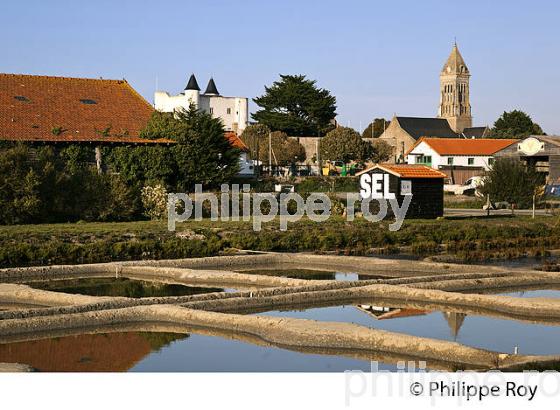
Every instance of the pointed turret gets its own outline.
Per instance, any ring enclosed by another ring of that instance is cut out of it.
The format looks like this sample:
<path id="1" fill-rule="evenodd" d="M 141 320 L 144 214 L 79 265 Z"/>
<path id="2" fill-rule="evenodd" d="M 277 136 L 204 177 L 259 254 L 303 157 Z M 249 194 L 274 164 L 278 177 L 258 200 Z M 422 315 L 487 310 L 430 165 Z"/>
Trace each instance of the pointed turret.
<path id="1" fill-rule="evenodd" d="M 443 65 L 442 73 L 447 74 L 453 74 L 468 73 L 469 71 L 459 51 L 458 47 L 455 42 L 453 48 L 444 66 Z"/>
<path id="2" fill-rule="evenodd" d="M 458 335 L 466 317 L 466 314 L 453 312 L 443 312 L 445 318 L 447 322 L 454 340 L 457 340 Z"/>
<path id="3" fill-rule="evenodd" d="M 191 75 L 187 84 L 185 88 L 185 90 L 195 90 L 200 91 L 200 88 L 197 82 L 196 78 L 194 74 L 191 74 Z"/>
<path id="4" fill-rule="evenodd" d="M 219 93 L 216 86 L 214 81 L 213 78 L 210 78 L 205 91 L 204 94 L 209 95 L 219 95 Z"/>

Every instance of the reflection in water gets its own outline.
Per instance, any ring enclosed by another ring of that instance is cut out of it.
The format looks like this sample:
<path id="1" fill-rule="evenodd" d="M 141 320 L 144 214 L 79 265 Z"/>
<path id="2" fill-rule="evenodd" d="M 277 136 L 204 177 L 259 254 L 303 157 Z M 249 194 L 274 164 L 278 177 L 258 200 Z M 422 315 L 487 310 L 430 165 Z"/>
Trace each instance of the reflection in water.
<path id="1" fill-rule="evenodd" d="M 558 343 L 560 339 L 560 326 L 527 323 L 514 320 L 508 320 L 482 316 L 468 316 L 460 313 L 377 307 L 373 305 L 360 305 L 360 307 L 371 306 L 383 311 L 374 312 L 364 310 L 354 306 L 341 306 L 325 307 L 294 311 L 273 311 L 259 314 L 280 317 L 290 317 L 323 321 L 346 322 L 389 331 L 417 336 L 457 342 L 474 347 L 503 352 L 513 353 L 516 346 L 519 346 L 519 354 L 560 354 Z"/>
<path id="2" fill-rule="evenodd" d="M 258 269 L 256 270 L 250 270 L 242 271 L 242 273 L 263 275 L 268 276 L 283 277 L 295 279 L 322 280 L 335 280 L 335 272 L 329 271 L 325 271 L 305 269 L 282 269 L 262 270 Z"/>
<path id="3" fill-rule="evenodd" d="M 337 355 L 306 353 L 274 347 L 264 346 L 226 338 L 196 334 L 191 334 L 188 340 L 176 342 L 164 348 L 156 355 L 150 355 L 133 367 L 130 371 L 180 371 L 203 372 L 342 372 L 346 370 L 355 370 L 370 371 L 372 362 Z M 396 370 L 396 366 L 379 363 L 379 369 Z"/>
<path id="4" fill-rule="evenodd" d="M 342 356 L 304 353 L 280 348 L 260 345 L 232 339 L 191 333 L 190 334 L 132 332 L 119 332 L 121 333 L 88 334 L 14 343 L 0 344 L 0 362 L 28 364 L 39 371 L 72 371 L 83 372 L 114 371 L 146 371 L 157 372 L 186 371 L 214 371 L 218 372 L 229 371 L 245 372 L 264 371 L 313 371 L 320 372 L 331 371 L 360 370 L 367 371 L 371 369 L 371 362 Z M 379 369 L 395 370 L 397 366 L 380 364 Z"/>
<path id="5" fill-rule="evenodd" d="M 467 314 L 452 312 L 442 312 L 447 322 L 454 340 L 456 341 L 460 330 L 463 324 Z"/>
<path id="6" fill-rule="evenodd" d="M 254 340 L 248 336 L 236 336 L 227 332 L 204 331 L 200 329 L 168 329 L 163 333 L 150 333 L 133 331 L 101 334 L 88 334 L 31 341 L 0 344 L 0 362 L 19 362 L 46 371 L 281 371 L 309 371 L 313 372 L 355 370 L 369 371 L 372 365 L 367 359 L 375 356 L 355 355 L 337 351 L 320 351 L 315 350 L 297 351 L 268 345 L 261 339 Z M 417 336 L 445 340 L 454 340 L 465 345 L 492 350 L 512 353 L 518 345 L 520 354 L 559 354 L 557 342 L 560 338 L 560 326 L 539 325 L 479 316 L 468 316 L 458 313 L 387 307 L 371 305 L 314 308 L 298 311 L 272 311 L 260 315 L 302 318 L 324 321 L 353 323 L 368 327 Z M 378 369 L 396 370 L 396 360 L 411 360 L 400 358 L 396 359 L 378 355 L 376 359 L 386 363 L 380 363 Z"/>
<path id="7" fill-rule="evenodd" d="M 111 371 L 125 371 L 129 369 L 145 357 L 160 350 L 174 341 L 187 338 L 189 335 L 168 333 L 123 332 L 121 333 L 95 334 L 87 334 L 4 344 L 0 344 L 0 362 L 27 364 L 40 371 L 69 371 L 88 372 Z"/>
<path id="8" fill-rule="evenodd" d="M 361 280 L 376 279 L 382 278 L 381 276 L 367 275 L 362 275 L 352 272 L 344 272 L 324 271 L 308 269 L 258 269 L 254 270 L 248 270 L 242 271 L 242 273 L 291 278 L 294 279 L 321 280 L 353 281 Z"/>
<path id="9" fill-rule="evenodd" d="M 403 308 L 395 308 L 383 306 L 369 305 L 361 305 L 355 306 L 363 312 L 372 316 L 378 320 L 384 320 L 397 318 L 402 317 L 406 317 L 422 315 L 429 313 L 429 311 L 417 309 Z"/>
<path id="10" fill-rule="evenodd" d="M 505 296 L 517 297 L 524 298 L 560 298 L 560 290 L 556 289 L 538 289 L 536 290 L 517 290 L 505 293 L 500 293 L 500 295 Z"/>
<path id="11" fill-rule="evenodd" d="M 28 283 L 31 287 L 44 290 L 75 294 L 89 295 L 94 296 L 120 296 L 136 298 L 147 297 L 180 296 L 214 292 L 222 292 L 221 288 L 211 288 L 195 287 L 177 284 L 170 284 L 154 282 L 136 280 L 125 278 L 99 277 L 95 278 L 85 278 L 62 280 L 53 280 L 38 282 L 32 282 Z"/>
<path id="12" fill-rule="evenodd" d="M 310 372 L 356 370 L 370 371 L 371 363 L 367 359 L 372 356 L 354 356 L 338 351 L 319 352 L 315 350 L 303 352 L 268 346 L 246 339 L 236 340 L 229 334 L 205 333 L 196 328 L 192 334 L 190 329 L 165 329 L 166 333 L 123 331 L 117 333 L 87 334 L 29 341 L 0 344 L 0 362 L 27 364 L 41 371 L 271 371 L 306 371 Z M 560 326 L 544 325 L 472 315 L 468 317 L 462 313 L 384 306 L 380 300 L 369 304 L 338 306 L 258 313 L 259 315 L 290 317 L 335 322 L 345 322 L 410 335 L 457 342 L 466 345 L 496 351 L 513 353 L 517 347 L 519 354 L 559 354 Z M 396 365 L 380 362 L 379 369 L 396 370 Z M 377 359 L 396 364 L 385 356 Z M 50 283 L 72 282 L 76 287 L 75 281 L 51 281 Z M 81 288 L 88 288 L 87 283 L 81 282 Z M 145 282 L 153 286 L 173 286 L 156 284 Z M 104 278 L 116 283 L 115 279 Z M 530 292 L 548 292 L 539 290 Z"/>

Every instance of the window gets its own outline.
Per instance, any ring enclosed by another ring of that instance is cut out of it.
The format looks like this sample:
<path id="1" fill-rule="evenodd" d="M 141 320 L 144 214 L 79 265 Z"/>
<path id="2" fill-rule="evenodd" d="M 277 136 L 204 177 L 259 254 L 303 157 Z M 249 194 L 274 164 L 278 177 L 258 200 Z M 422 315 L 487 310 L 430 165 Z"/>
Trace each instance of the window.
<path id="1" fill-rule="evenodd" d="M 468 163 L 469 167 L 470 165 L 474 165 L 474 158 L 468 158 Z"/>
<path id="2" fill-rule="evenodd" d="M 91 99 L 80 99 L 80 102 L 84 104 L 90 105 L 97 104 L 97 102 L 95 100 Z"/>
<path id="3" fill-rule="evenodd" d="M 231 114 L 231 108 L 227 108 L 227 114 Z"/>
<path id="4" fill-rule="evenodd" d="M 14 96 L 15 99 L 22 102 L 29 102 L 29 99 L 27 97 L 18 95 L 19 96 Z"/>
<path id="5" fill-rule="evenodd" d="M 489 158 L 488 161 L 488 165 L 491 166 L 494 164 L 494 158 Z"/>
<path id="6" fill-rule="evenodd" d="M 210 113 L 212 116 L 214 112 L 213 107 L 210 107 Z"/>
<path id="7" fill-rule="evenodd" d="M 454 158 L 452 157 L 448 157 L 447 160 L 447 164 L 449 165 L 453 165 L 453 162 Z"/>

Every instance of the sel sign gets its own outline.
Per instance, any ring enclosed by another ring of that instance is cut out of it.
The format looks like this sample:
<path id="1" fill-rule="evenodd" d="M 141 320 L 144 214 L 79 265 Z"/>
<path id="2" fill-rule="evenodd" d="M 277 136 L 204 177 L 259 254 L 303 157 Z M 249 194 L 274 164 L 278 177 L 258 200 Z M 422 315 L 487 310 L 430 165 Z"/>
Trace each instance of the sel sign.
<path id="1" fill-rule="evenodd" d="M 401 180 L 400 183 L 400 191 L 401 195 L 411 195 L 412 193 L 412 181 L 408 180 Z"/>

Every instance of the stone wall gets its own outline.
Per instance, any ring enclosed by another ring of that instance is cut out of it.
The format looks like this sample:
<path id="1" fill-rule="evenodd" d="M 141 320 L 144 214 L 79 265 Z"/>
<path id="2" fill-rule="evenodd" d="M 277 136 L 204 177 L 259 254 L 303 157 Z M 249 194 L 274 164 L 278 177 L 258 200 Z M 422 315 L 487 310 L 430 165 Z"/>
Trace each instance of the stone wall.
<path id="1" fill-rule="evenodd" d="M 405 154 L 416 142 L 398 123 L 398 121 L 392 120 L 389 126 L 379 138 L 379 139 L 384 141 L 393 147 L 393 154 L 387 162 L 392 163 L 398 162 L 400 156 L 402 155 L 402 158 L 400 162 L 404 162 L 405 158 Z"/>

